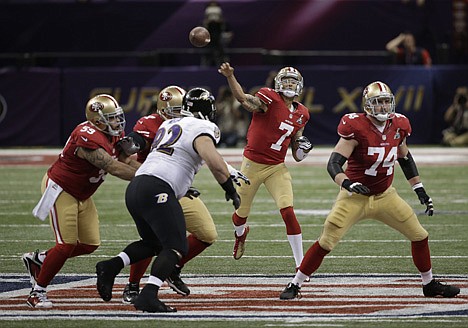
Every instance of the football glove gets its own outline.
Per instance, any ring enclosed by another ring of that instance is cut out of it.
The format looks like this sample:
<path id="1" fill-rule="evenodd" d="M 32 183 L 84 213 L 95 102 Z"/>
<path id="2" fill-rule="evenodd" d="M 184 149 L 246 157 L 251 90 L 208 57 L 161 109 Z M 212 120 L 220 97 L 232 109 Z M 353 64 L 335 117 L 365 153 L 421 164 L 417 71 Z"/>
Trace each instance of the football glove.
<path id="1" fill-rule="evenodd" d="M 224 191 L 225 189 L 225 197 L 226 201 L 232 200 L 233 201 L 233 205 L 237 211 L 238 207 L 239 208 L 241 202 L 240 197 L 236 191 L 232 181 L 229 177 L 224 183 L 220 184 L 223 189 Z"/>
<path id="2" fill-rule="evenodd" d="M 349 191 L 349 192 L 353 192 L 357 194 L 366 194 L 370 192 L 369 188 L 359 182 L 352 182 L 348 179 L 345 179 L 342 183 L 342 187 Z"/>
<path id="3" fill-rule="evenodd" d="M 433 216 L 434 211 L 433 202 L 431 198 L 431 197 L 428 196 L 424 188 L 423 187 L 419 187 L 414 190 L 416 193 L 419 199 L 421 204 L 426 205 L 426 208 L 425 213 L 429 216 Z"/>
<path id="4" fill-rule="evenodd" d="M 313 146 L 306 136 L 302 136 L 298 138 L 297 137 L 296 141 L 298 145 L 298 148 L 303 150 L 306 153 L 313 149 Z"/>
<path id="5" fill-rule="evenodd" d="M 132 137 L 130 136 L 125 136 L 125 137 L 119 140 L 116 144 L 116 146 L 120 148 L 120 150 L 124 152 L 127 156 L 130 156 L 138 152 L 140 149 L 139 145 L 135 143 Z"/>
<path id="6" fill-rule="evenodd" d="M 190 187 L 187 192 L 186 191 L 185 197 L 188 197 L 190 199 L 196 198 L 200 196 L 201 192 L 200 194 L 199 190 L 194 187 Z"/>
<path id="7" fill-rule="evenodd" d="M 229 171 L 231 180 L 236 184 L 236 185 L 241 186 L 241 181 L 239 180 L 243 180 L 247 185 L 250 185 L 250 180 L 240 171 L 236 169 L 226 162 L 227 167 Z"/>

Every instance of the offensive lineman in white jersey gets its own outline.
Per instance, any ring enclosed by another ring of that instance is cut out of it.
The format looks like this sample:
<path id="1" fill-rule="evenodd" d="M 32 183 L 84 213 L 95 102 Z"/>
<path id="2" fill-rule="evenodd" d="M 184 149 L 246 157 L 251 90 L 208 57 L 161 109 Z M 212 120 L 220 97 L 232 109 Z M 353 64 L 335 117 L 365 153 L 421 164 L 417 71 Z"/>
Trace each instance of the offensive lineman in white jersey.
<path id="1" fill-rule="evenodd" d="M 98 262 L 96 266 L 97 278 L 97 290 L 105 302 L 111 299 L 114 280 L 123 267 L 158 254 L 153 262 L 149 279 L 134 303 L 135 309 L 150 312 L 176 312 L 176 309 L 166 305 L 158 299 L 158 289 L 173 271 L 180 258 L 187 253 L 186 227 L 183 212 L 178 200 L 185 195 L 192 184 L 195 175 L 205 162 L 215 178 L 225 191 L 226 200 L 232 200 L 235 208 L 240 206 L 240 198 L 235 189 L 225 162 L 214 146 L 220 141 L 220 130 L 212 121 L 215 117 L 214 97 L 206 90 L 201 88 L 193 88 L 183 97 L 183 105 L 178 118 L 164 121 L 157 132 L 148 157 L 138 170 L 126 190 L 126 205 L 136 224 L 141 240 L 131 243 L 117 256 L 109 260 Z"/>

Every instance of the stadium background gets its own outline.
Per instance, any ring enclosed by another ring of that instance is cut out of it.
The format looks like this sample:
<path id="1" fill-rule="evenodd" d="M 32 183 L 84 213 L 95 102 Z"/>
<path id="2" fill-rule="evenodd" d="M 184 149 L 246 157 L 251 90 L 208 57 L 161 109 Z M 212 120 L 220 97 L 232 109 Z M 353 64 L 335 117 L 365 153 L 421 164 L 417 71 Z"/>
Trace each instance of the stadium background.
<path id="1" fill-rule="evenodd" d="M 227 50 L 240 82 L 251 92 L 263 85 L 269 72 L 287 65 L 293 65 L 303 73 L 306 88 L 302 100 L 311 110 L 311 120 L 304 133 L 316 144 L 333 144 L 336 140 L 335 127 L 340 117 L 347 112 L 359 111 L 362 88 L 371 81 L 382 80 L 389 84 L 397 97 L 397 111 L 409 116 L 413 123 L 413 135 L 410 142 L 414 144 L 435 144 L 440 143 L 444 112 L 452 101 L 456 87 L 468 84 L 468 55 L 453 46 L 457 44 L 455 28 L 461 7 L 466 31 L 467 1 L 451 0 L 426 0 L 424 6 L 417 6 L 416 1 L 384 0 L 334 1 L 220 0 L 220 4 L 234 36 Z M 21 0 L 17 1 L 0 1 L 0 47 L 0 147 L 27 146 L 62 146 L 74 126 L 84 120 L 84 105 L 89 97 L 98 92 L 113 93 L 127 111 L 127 131 L 142 114 L 149 98 L 167 84 L 178 84 L 185 88 L 202 85 L 210 89 L 215 95 L 226 82 L 217 72 L 215 67 L 200 67 L 200 56 L 206 49 L 195 49 L 188 42 L 188 30 L 201 23 L 207 1 L 141 1 L 119 0 L 74 1 L 70 0 L 44 1 Z M 430 50 L 434 63 L 433 68 L 394 66 L 385 50 L 385 43 L 403 31 L 410 31 L 416 34 L 417 44 Z"/>

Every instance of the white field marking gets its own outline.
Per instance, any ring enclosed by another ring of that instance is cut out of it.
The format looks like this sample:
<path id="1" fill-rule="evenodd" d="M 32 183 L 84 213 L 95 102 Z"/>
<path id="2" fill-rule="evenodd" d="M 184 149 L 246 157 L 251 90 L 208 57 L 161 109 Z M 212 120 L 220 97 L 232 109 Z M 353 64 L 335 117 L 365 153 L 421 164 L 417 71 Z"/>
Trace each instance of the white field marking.
<path id="1" fill-rule="evenodd" d="M 418 164 L 468 164 L 468 148 L 464 147 L 462 148 L 432 147 L 426 147 L 412 146 L 410 151 Z M 294 160 L 289 148 L 287 154 L 285 161 L 287 165 L 326 165 L 333 148 L 318 146 L 313 149 L 309 156 L 299 163 Z M 37 161 L 41 160 L 40 156 L 58 155 L 62 149 L 0 149 L 0 156 L 26 156 Z M 222 148 L 218 150 L 222 156 L 231 164 L 238 164 L 242 162 L 242 158 L 243 148 Z"/>
<path id="2" fill-rule="evenodd" d="M 346 243 L 408 243 L 408 240 L 400 239 L 402 240 L 341 240 L 339 244 Z M 250 240 L 249 239 L 249 243 L 259 243 L 263 244 L 268 243 L 290 243 L 285 239 L 270 239 L 266 240 L 258 239 Z M 436 240 L 431 239 L 430 242 L 433 243 L 443 243 L 466 242 L 468 239 L 458 239 Z M 118 240 L 114 239 L 110 240 L 105 240 L 105 239 L 101 242 L 108 244 L 114 244 L 129 243 L 135 240 Z M 18 240 L 0 239 L 0 243 L 24 243 L 24 240 Z M 43 243 L 50 242 L 50 239 L 37 239 L 33 240 L 27 240 L 33 242 Z M 230 239 L 218 239 L 215 243 L 231 243 L 234 241 Z M 316 241 L 316 240 L 303 239 L 303 243 L 312 243 Z"/>
<path id="3" fill-rule="evenodd" d="M 246 275 L 184 275 L 184 279 L 191 289 L 193 297 L 181 298 L 164 286 L 160 290 L 160 298 L 168 304 L 179 308 L 179 312 L 168 314 L 156 314 L 143 313 L 130 310 L 121 303 L 120 299 L 123 287 L 129 276 L 118 277 L 115 282 L 114 299 L 107 304 L 92 295 L 84 301 L 84 306 L 80 309 L 79 304 L 84 298 L 76 298 L 74 306 L 78 309 L 62 311 L 57 309 L 31 311 L 21 302 L 24 309 L 13 309 L 11 302 L 23 301 L 29 291 L 29 287 L 0 293 L 0 298 L 11 303 L 0 303 L 0 320 L 53 319 L 75 320 L 82 319 L 131 320 L 156 319 L 202 321 L 200 320 L 260 321 L 264 320 L 281 322 L 306 324 L 320 321 L 336 323 L 338 321 L 372 320 L 372 321 L 401 319 L 408 320 L 425 319 L 450 321 L 468 319 L 468 300 L 464 297 L 449 299 L 423 298 L 418 275 L 400 274 L 316 274 L 311 282 L 302 286 L 302 299 L 292 301 L 280 301 L 276 296 L 271 298 L 272 292 L 279 293 L 291 278 L 284 276 Z M 60 297 L 60 290 L 69 290 L 75 288 L 94 290 L 95 277 L 88 275 L 65 275 L 74 277 L 81 276 L 84 280 L 58 284 L 54 284 L 49 287 L 49 297 L 56 306 L 71 306 L 70 295 Z M 468 275 L 447 275 L 440 277 L 449 283 L 465 285 L 468 283 Z M 14 275 L 20 275 L 16 279 L 30 281 L 26 274 L 0 274 L 0 283 Z M 109 306 L 104 310 L 90 310 L 92 306 Z M 359 308 L 362 314 L 342 310 Z M 232 292 L 243 296 L 232 298 Z M 312 305 L 315 311 L 309 311 Z M 246 302 L 252 302 L 250 307 Z"/>
<path id="4" fill-rule="evenodd" d="M 327 259 L 356 259 L 360 258 L 365 259 L 386 259 L 390 258 L 397 259 L 410 259 L 413 257 L 409 255 L 327 255 Z M 244 255 L 243 258 L 260 259 L 289 259 L 292 257 L 289 255 Z M 468 259 L 468 255 L 445 255 L 439 256 L 431 255 L 431 259 Z M 232 255 L 198 255 L 197 258 L 227 259 L 233 258 Z M 10 260 L 17 261 L 20 259 L 20 255 L 0 255 L 0 261 L 8 261 Z M 93 254 L 87 254 L 86 257 L 89 258 L 108 258 L 113 255 L 107 254 L 103 254 L 99 255 Z M 101 248 L 107 248 L 102 246 L 101 246 Z"/>

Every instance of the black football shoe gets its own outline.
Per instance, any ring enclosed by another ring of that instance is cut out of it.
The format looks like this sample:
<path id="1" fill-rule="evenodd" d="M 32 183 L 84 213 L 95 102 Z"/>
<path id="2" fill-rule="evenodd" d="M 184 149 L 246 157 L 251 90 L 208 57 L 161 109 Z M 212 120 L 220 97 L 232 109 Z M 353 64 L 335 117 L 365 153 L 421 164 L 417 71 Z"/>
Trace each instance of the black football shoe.
<path id="1" fill-rule="evenodd" d="M 438 296 L 446 298 L 452 298 L 459 294 L 460 292 L 460 288 L 446 284 L 442 284 L 442 283 L 434 279 L 428 284 L 423 286 L 423 292 L 424 296 L 429 297 L 438 297 Z"/>
<path id="2" fill-rule="evenodd" d="M 128 282 L 130 283 L 127 283 L 124 289 L 122 297 L 123 297 L 123 303 L 129 304 L 133 304 L 136 298 L 139 294 L 140 292 L 139 283 L 134 283 Z"/>
<path id="3" fill-rule="evenodd" d="M 168 306 L 161 301 L 157 297 L 157 288 L 155 292 L 151 287 L 146 289 L 147 284 L 141 291 L 141 292 L 136 298 L 133 304 L 136 309 L 145 312 L 155 313 L 156 312 L 178 312 L 175 308 Z"/>
<path id="4" fill-rule="evenodd" d="M 166 279 L 167 284 L 178 294 L 183 296 L 187 296 L 190 294 L 190 290 L 187 285 L 183 282 L 180 276 L 181 269 L 180 267 L 176 267 L 172 274 Z"/>
<path id="5" fill-rule="evenodd" d="M 296 298 L 300 298 L 300 289 L 299 285 L 291 283 L 290 282 L 280 295 L 280 299 L 284 300 L 288 300 Z"/>

